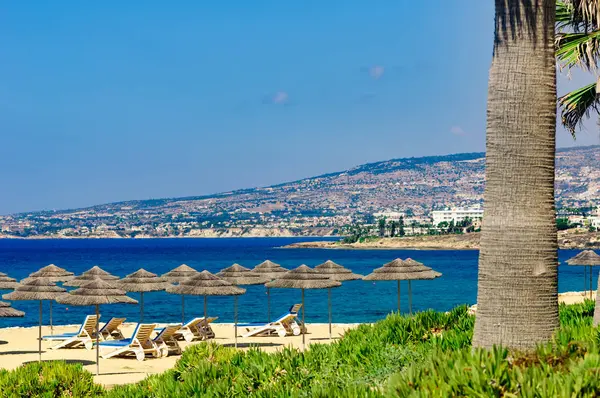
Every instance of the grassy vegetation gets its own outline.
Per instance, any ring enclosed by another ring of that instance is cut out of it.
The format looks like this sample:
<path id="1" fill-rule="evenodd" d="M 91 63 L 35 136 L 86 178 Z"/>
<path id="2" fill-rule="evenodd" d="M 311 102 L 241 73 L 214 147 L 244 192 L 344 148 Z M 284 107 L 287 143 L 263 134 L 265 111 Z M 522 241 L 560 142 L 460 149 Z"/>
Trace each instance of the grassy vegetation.
<path id="1" fill-rule="evenodd" d="M 362 325 L 331 345 L 314 345 L 304 353 L 292 349 L 270 354 L 254 349 L 243 352 L 213 344 L 198 344 L 186 350 L 174 368 L 162 374 L 149 377 L 141 382 L 104 391 L 91 383 L 91 375 L 78 366 L 61 363 L 31 364 L 13 371 L 0 373 L 0 389 L 2 396 L 94 396 L 99 393 L 106 397 L 160 397 L 183 396 L 216 397 L 254 396 L 259 397 L 308 396 L 312 397 L 451 396 L 513 396 L 536 397 L 571 396 L 597 396 L 600 389 L 600 333 L 591 324 L 594 303 L 589 301 L 582 305 L 561 306 L 561 327 L 552 342 L 528 353 L 509 352 L 503 349 L 491 351 L 472 350 L 470 346 L 474 321 L 464 305 L 448 313 L 424 312 L 409 318 L 393 314 L 373 325 Z"/>

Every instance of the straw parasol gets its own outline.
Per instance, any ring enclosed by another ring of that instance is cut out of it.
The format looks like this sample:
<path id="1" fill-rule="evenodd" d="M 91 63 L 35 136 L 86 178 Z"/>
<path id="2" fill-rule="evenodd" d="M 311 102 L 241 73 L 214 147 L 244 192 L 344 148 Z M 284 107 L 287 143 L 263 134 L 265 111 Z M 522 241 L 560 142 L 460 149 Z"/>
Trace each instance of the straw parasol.
<path id="1" fill-rule="evenodd" d="M 19 284 L 16 280 L 15 278 L 10 278 L 7 274 L 0 272 L 0 290 L 12 290 L 16 288 Z"/>
<path id="2" fill-rule="evenodd" d="M 118 288 L 114 283 L 97 278 L 91 281 L 83 286 L 68 293 L 63 294 L 56 298 L 56 301 L 62 304 L 81 306 L 89 306 L 94 305 L 96 310 L 96 360 L 97 368 L 96 375 L 99 374 L 99 308 L 100 305 L 121 303 L 128 304 L 137 304 L 137 301 L 127 296 L 125 291 Z"/>
<path id="3" fill-rule="evenodd" d="M 23 317 L 25 314 L 25 312 L 12 308 L 10 303 L 0 301 L 0 317 Z"/>
<path id="4" fill-rule="evenodd" d="M 600 265 L 600 256 L 591 250 L 586 250 L 581 252 L 567 261 L 567 264 L 573 266 L 589 266 L 589 270 L 590 286 L 589 284 L 590 292 L 590 298 L 592 298 L 592 277 L 592 266 Z M 586 268 L 584 268 L 584 291 L 587 291 L 586 282 Z"/>
<path id="5" fill-rule="evenodd" d="M 198 274 L 199 272 L 193 268 L 185 264 L 183 264 L 162 275 L 163 278 L 172 283 L 178 283 L 188 278 Z M 182 324 L 185 324 L 185 295 L 181 294 L 182 319 Z"/>
<path id="6" fill-rule="evenodd" d="M 317 265 L 314 269 L 321 274 L 326 275 L 329 279 L 336 280 L 341 282 L 346 281 L 362 279 L 364 277 L 361 275 L 352 273 L 352 271 L 330 260 L 328 260 L 321 264 Z M 328 289 L 328 302 L 329 324 L 329 337 L 331 341 L 332 335 L 332 321 L 331 298 L 331 289 Z"/>
<path id="7" fill-rule="evenodd" d="M 66 270 L 51 263 L 50 265 L 43 267 L 37 271 L 30 274 L 28 278 L 23 279 L 21 282 L 22 283 L 32 280 L 32 279 L 43 278 L 55 283 L 58 282 L 65 282 L 70 280 L 74 278 L 74 273 Z M 50 323 L 51 335 L 53 335 L 53 301 L 50 301 L 49 319 Z"/>
<path id="8" fill-rule="evenodd" d="M 248 268 L 244 267 L 236 263 L 220 271 L 217 276 L 235 285 L 256 285 L 263 284 L 271 280 L 270 278 L 264 274 L 255 273 Z M 235 315 L 234 323 L 236 326 L 235 335 L 236 333 L 236 349 L 237 347 L 237 312 Z M 233 299 L 237 301 L 237 295 Z"/>
<path id="9" fill-rule="evenodd" d="M 173 285 L 166 280 L 168 279 L 161 277 L 142 268 L 135 272 L 116 282 L 115 283 L 118 287 L 128 292 L 140 292 L 140 322 L 143 322 L 144 312 L 144 292 L 158 291 L 162 291 Z"/>
<path id="10" fill-rule="evenodd" d="M 272 279 L 264 274 L 256 273 L 251 270 L 236 263 L 231 266 L 224 269 L 217 273 L 217 276 L 223 279 L 236 285 L 253 285 L 264 284 Z"/>
<path id="11" fill-rule="evenodd" d="M 253 272 L 261 274 L 266 276 L 271 280 L 273 280 L 280 276 L 284 273 L 289 271 L 288 269 L 284 268 L 280 265 L 269 260 L 265 260 L 252 269 Z M 271 320 L 271 309 L 270 292 L 270 288 L 265 285 L 267 293 L 267 321 L 270 322 Z"/>
<path id="12" fill-rule="evenodd" d="M 304 328 L 305 320 L 305 312 L 304 289 L 328 289 L 341 286 L 341 282 L 333 280 L 322 274 L 312 269 L 305 265 L 300 266 L 287 272 L 276 279 L 266 284 L 267 287 L 272 288 L 286 288 L 301 289 L 302 299 L 302 325 Z M 302 334 L 302 338 L 303 350 L 305 347 L 305 331 Z"/>
<path id="13" fill-rule="evenodd" d="M 69 281 L 63 284 L 63 286 L 76 287 L 80 287 L 89 283 L 97 279 L 108 281 L 115 281 L 120 278 L 111 274 L 105 271 L 98 266 L 94 266 L 88 270 L 84 272 L 80 275 L 75 277 Z"/>
<path id="14" fill-rule="evenodd" d="M 166 289 L 167 292 L 175 294 L 190 295 L 204 296 L 204 318 L 207 319 L 207 296 L 235 296 L 234 305 L 234 317 L 235 345 L 237 349 L 237 296 L 246 293 L 245 289 L 235 286 L 232 283 L 220 278 L 205 270 L 196 275 L 182 281 L 178 285 L 172 286 Z"/>
<path id="15" fill-rule="evenodd" d="M 39 361 L 41 361 L 42 321 L 42 302 L 45 300 L 52 300 L 64 293 L 66 289 L 56 286 L 55 283 L 43 278 L 35 278 L 22 284 L 21 284 L 12 292 L 1 296 L 6 300 L 15 300 L 20 301 L 39 300 Z"/>
<path id="16" fill-rule="evenodd" d="M 45 278 L 52 282 L 65 282 L 70 280 L 74 278 L 74 273 L 66 270 L 53 264 L 43 267 L 37 271 L 30 274 L 28 278 L 23 279 L 21 282 L 26 282 L 33 278 Z"/>
<path id="17" fill-rule="evenodd" d="M 363 278 L 362 280 L 397 281 L 398 291 L 398 311 L 400 312 L 401 308 L 400 303 L 400 280 L 408 280 L 409 311 L 412 315 L 412 297 L 411 280 L 430 280 L 441 276 L 442 274 L 433 270 L 425 265 L 410 258 L 403 260 L 398 258 L 386 264 L 382 267 L 376 269 L 370 274 Z"/>

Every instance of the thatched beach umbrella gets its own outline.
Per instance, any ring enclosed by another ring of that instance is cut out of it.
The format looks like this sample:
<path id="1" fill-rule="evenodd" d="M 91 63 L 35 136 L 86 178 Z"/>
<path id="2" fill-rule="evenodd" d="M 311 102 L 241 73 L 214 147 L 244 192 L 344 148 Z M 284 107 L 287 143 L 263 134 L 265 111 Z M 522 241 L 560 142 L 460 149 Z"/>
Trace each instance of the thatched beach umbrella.
<path id="1" fill-rule="evenodd" d="M 273 262 L 269 260 L 265 260 L 252 269 L 253 272 L 258 273 L 267 277 L 271 280 L 275 280 L 278 277 L 289 271 L 288 269 L 284 268 L 278 264 Z M 271 310 L 270 291 L 269 287 L 265 285 L 267 294 L 267 321 L 270 322 L 271 320 Z"/>
<path id="2" fill-rule="evenodd" d="M 39 301 L 39 341 L 38 345 L 39 351 L 39 361 L 41 361 L 42 321 L 42 304 L 44 300 L 52 300 L 64 293 L 66 289 L 56 286 L 55 283 L 43 278 L 36 278 L 19 285 L 13 292 L 1 296 L 6 300 L 21 301 Z"/>
<path id="3" fill-rule="evenodd" d="M 397 281 L 398 291 L 398 311 L 400 312 L 401 308 L 400 303 L 400 280 L 408 280 L 409 313 L 412 313 L 412 297 L 411 280 L 430 280 L 441 276 L 442 274 L 433 270 L 425 265 L 410 258 L 406 259 L 407 260 L 396 259 L 386 264 L 382 267 L 376 269 L 370 274 L 363 278 L 363 280 L 393 281 Z"/>
<path id="4" fill-rule="evenodd" d="M 364 277 L 361 275 L 352 273 L 352 271 L 330 260 L 323 263 L 316 266 L 314 270 L 326 276 L 330 279 L 340 281 L 340 282 L 354 280 L 358 280 Z M 329 287 L 328 292 L 328 302 L 329 324 L 329 337 L 331 341 L 332 335 L 332 320 L 331 297 L 331 290 Z"/>
<path id="5" fill-rule="evenodd" d="M 592 298 L 592 289 L 593 291 L 592 282 L 592 266 L 600 265 L 600 256 L 591 250 L 586 250 L 581 252 L 567 261 L 567 264 L 573 266 L 589 266 L 590 290 L 590 298 Z M 586 286 L 586 282 L 585 267 L 584 269 L 584 291 L 587 291 Z"/>
<path id="6" fill-rule="evenodd" d="M 218 273 L 217 272 L 217 276 L 235 285 L 255 285 L 264 284 L 272 279 L 264 274 L 255 273 L 250 269 L 242 266 L 236 263 L 229 267 L 225 268 Z"/>
<path id="7" fill-rule="evenodd" d="M 74 273 L 66 270 L 53 264 L 50 264 L 29 275 L 29 277 L 22 280 L 21 283 L 25 283 L 31 280 L 39 278 L 43 278 L 55 283 L 58 282 L 66 282 L 74 278 Z M 50 323 L 51 335 L 53 334 L 53 301 L 50 301 L 49 318 Z"/>
<path id="8" fill-rule="evenodd" d="M 183 264 L 170 271 L 161 276 L 171 283 L 178 283 L 190 277 L 197 275 L 199 272 L 193 268 L 185 264 Z M 185 324 L 185 295 L 181 294 L 182 324 Z"/>
<path id="9" fill-rule="evenodd" d="M 305 312 L 304 289 L 327 289 L 341 286 L 341 282 L 333 280 L 322 274 L 312 269 L 305 265 L 300 266 L 287 272 L 276 279 L 266 284 L 267 287 L 272 288 L 288 288 L 301 289 L 302 299 L 302 322 L 304 328 L 305 326 Z M 303 331 L 302 338 L 303 350 L 305 347 L 305 334 Z"/>
<path id="10" fill-rule="evenodd" d="M 94 266 L 88 270 L 84 272 L 80 275 L 75 277 L 69 281 L 63 284 L 63 286 L 76 287 L 80 287 L 89 283 L 97 279 L 100 279 L 106 281 L 115 281 L 120 278 L 111 274 L 105 271 L 98 266 Z"/>
<path id="11" fill-rule="evenodd" d="M 56 301 L 62 304 L 81 306 L 95 306 L 96 312 L 96 360 L 97 368 L 96 375 L 99 375 L 99 316 L 99 305 L 120 303 L 127 304 L 137 304 L 137 301 L 127 296 L 125 291 L 118 288 L 113 282 L 109 282 L 101 279 L 96 279 L 91 281 L 83 286 L 68 293 L 63 294 L 56 298 Z"/>
<path id="12" fill-rule="evenodd" d="M 120 280 L 115 282 L 118 287 L 128 292 L 140 292 L 140 322 L 143 322 L 144 310 L 144 292 L 159 291 L 164 291 L 168 287 L 172 286 L 172 284 L 166 280 L 166 278 L 161 277 L 144 269 L 139 269 L 139 270 L 131 274 Z"/>
<path id="13" fill-rule="evenodd" d="M 234 302 L 234 317 L 235 345 L 237 349 L 237 296 L 245 293 L 246 290 L 233 285 L 232 283 L 218 277 L 207 271 L 202 271 L 196 275 L 185 280 L 174 286 L 168 287 L 167 292 L 175 294 L 189 295 L 204 296 L 204 318 L 207 319 L 207 296 L 236 296 Z"/>
<path id="14" fill-rule="evenodd" d="M 7 274 L 0 272 L 0 290 L 14 290 L 19 284 L 16 280 L 15 278 L 10 278 Z"/>
<path id="15" fill-rule="evenodd" d="M 12 308 L 10 303 L 0 301 L 0 317 L 23 317 L 25 314 L 25 312 Z"/>
<path id="16" fill-rule="evenodd" d="M 236 263 L 220 271 L 217 276 L 235 285 L 256 285 L 263 284 L 271 280 L 269 277 L 263 274 L 255 273 L 251 270 Z M 237 312 L 236 312 L 234 321 L 236 338 L 236 349 L 237 347 Z M 233 299 L 237 301 L 237 295 Z M 235 303 L 236 307 L 237 303 Z"/>

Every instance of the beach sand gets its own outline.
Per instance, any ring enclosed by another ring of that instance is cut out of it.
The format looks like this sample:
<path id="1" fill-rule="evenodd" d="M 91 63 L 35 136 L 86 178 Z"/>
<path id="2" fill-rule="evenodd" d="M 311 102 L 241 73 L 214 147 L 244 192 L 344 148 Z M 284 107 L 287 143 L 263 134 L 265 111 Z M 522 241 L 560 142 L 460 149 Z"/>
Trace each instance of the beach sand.
<path id="1" fill-rule="evenodd" d="M 100 359 L 100 376 L 94 376 L 97 383 L 107 386 L 137 382 L 143 379 L 148 375 L 163 372 L 173 367 L 180 355 L 171 355 L 165 358 L 153 358 L 149 356 L 143 361 L 138 361 L 134 358 L 120 358 Z M 8 328 L 0 329 L 0 368 L 13 369 L 25 363 L 38 360 L 38 326 L 23 328 Z M 96 350 L 76 349 L 66 349 L 52 350 L 48 348 L 57 343 L 42 341 L 42 360 L 63 360 L 82 363 L 85 369 L 95 375 L 96 370 Z M 276 337 L 266 337 L 238 338 L 238 348 L 244 350 L 251 346 L 256 346 L 267 352 L 272 352 L 290 346 L 298 348 L 302 348 L 302 336 L 290 336 L 282 338 Z M 308 324 L 306 339 L 307 345 L 314 343 L 329 343 L 328 324 Z M 232 324 L 212 324 L 216 337 L 210 341 L 233 347 L 234 343 L 234 329 Z M 355 324 L 332 324 L 332 334 L 334 338 L 339 338 L 347 329 L 358 326 Z M 77 331 L 79 326 L 54 326 L 54 334 Z M 125 324 L 121 329 L 126 337 L 131 337 L 135 324 Z M 42 326 L 42 335 L 50 335 L 50 326 Z M 188 343 L 184 341 L 179 341 L 183 349 L 198 342 Z M 238 328 L 238 337 L 246 332 L 244 328 Z"/>

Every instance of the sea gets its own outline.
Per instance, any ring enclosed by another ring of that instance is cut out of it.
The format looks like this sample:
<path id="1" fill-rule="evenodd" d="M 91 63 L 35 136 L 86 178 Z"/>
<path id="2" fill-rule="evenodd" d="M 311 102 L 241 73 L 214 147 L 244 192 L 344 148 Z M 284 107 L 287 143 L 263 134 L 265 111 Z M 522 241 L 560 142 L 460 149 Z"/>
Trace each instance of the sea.
<path id="1" fill-rule="evenodd" d="M 473 305 L 476 301 L 478 250 L 407 250 L 285 249 L 281 246 L 316 238 L 175 238 L 170 239 L 61 239 L 27 240 L 0 239 L 0 271 L 19 280 L 42 267 L 52 263 L 78 274 L 96 265 L 117 276 L 123 277 L 142 268 L 160 275 L 184 263 L 200 271 L 207 270 L 214 273 L 235 263 L 251 268 L 268 259 L 290 269 L 305 264 L 312 267 L 330 259 L 364 276 L 395 258 L 414 258 L 444 275 L 432 281 L 412 281 L 413 311 L 435 310 L 446 311 L 462 304 Z M 376 321 L 397 310 L 397 282 L 349 281 L 331 291 L 333 323 L 359 323 Z M 164 292 L 144 293 L 144 322 L 168 323 L 181 321 L 181 297 Z M 265 286 L 245 286 L 247 292 L 238 298 L 238 322 L 263 322 L 267 320 L 267 298 Z M 559 253 L 559 292 L 583 290 L 583 268 L 567 266 L 565 261 L 580 251 L 562 249 Z M 328 322 L 327 290 L 307 290 L 305 294 L 306 322 L 323 323 Z M 0 327 L 33 326 L 39 323 L 39 302 L 27 301 L 12 301 L 13 307 L 27 312 L 24 318 L 0 318 Z M 67 306 L 53 303 L 53 324 L 79 324 L 86 314 L 94 313 L 94 307 Z M 293 305 L 301 301 L 301 291 L 293 289 L 271 289 L 272 319 L 285 312 Z M 210 296 L 208 300 L 208 315 L 218 317 L 218 322 L 234 322 L 234 298 Z M 138 322 L 140 315 L 138 305 L 113 304 L 101 306 L 100 311 L 104 320 L 114 316 L 126 317 L 128 322 Z M 203 297 L 185 296 L 186 318 L 203 315 Z M 407 282 L 402 282 L 401 312 L 408 312 Z M 49 324 L 49 302 L 43 302 L 43 324 Z M 131 297 L 139 299 L 139 293 L 128 293 Z"/>

